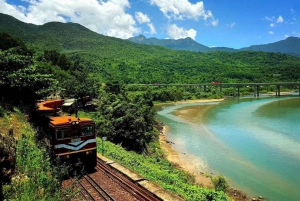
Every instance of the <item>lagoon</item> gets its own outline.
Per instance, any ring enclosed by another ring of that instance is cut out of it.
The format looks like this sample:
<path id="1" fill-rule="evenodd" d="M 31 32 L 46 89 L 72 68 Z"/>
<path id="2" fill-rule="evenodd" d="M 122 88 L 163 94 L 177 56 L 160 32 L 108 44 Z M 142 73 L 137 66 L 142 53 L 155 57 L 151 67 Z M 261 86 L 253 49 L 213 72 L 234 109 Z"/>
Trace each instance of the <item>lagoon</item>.
<path id="1" fill-rule="evenodd" d="M 169 127 L 168 132 L 167 139 L 175 143 L 173 146 L 178 152 L 198 157 L 197 164 L 198 170 L 210 173 L 214 176 L 220 174 L 224 175 L 229 181 L 232 186 L 241 190 L 252 196 L 256 196 L 261 195 L 269 200 L 288 200 L 295 201 L 300 199 L 300 98 L 296 96 L 276 98 L 267 96 L 258 98 L 248 97 L 234 99 L 230 99 L 220 102 L 179 104 L 164 108 L 163 110 L 158 111 L 158 119 L 163 122 Z"/>

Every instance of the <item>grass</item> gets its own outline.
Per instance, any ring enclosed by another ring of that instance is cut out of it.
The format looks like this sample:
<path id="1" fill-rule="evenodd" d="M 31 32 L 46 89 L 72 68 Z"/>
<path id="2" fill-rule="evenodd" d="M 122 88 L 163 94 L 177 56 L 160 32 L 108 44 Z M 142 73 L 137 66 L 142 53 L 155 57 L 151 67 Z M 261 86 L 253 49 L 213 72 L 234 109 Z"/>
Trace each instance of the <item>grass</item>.
<path id="1" fill-rule="evenodd" d="M 60 166 L 53 167 L 45 147 L 41 146 L 37 143 L 35 138 L 36 132 L 26 120 L 26 118 L 19 109 L 15 108 L 13 112 L 9 112 L 5 111 L 6 115 L 0 118 L 0 128 L 2 131 L 6 129 L 4 126 L 14 129 L 14 136 L 18 139 L 16 157 L 16 173 L 14 174 L 10 183 L 3 186 L 3 192 L 4 200 L 18 200 L 22 201 L 42 200 L 72 200 L 75 196 L 71 188 L 62 190 L 61 185 L 61 181 L 67 170 L 66 167 Z"/>
<path id="2" fill-rule="evenodd" d="M 150 155 L 141 155 L 134 152 L 129 152 L 123 149 L 120 145 L 116 145 L 107 141 L 104 142 L 104 147 L 102 151 L 102 140 L 99 138 L 97 138 L 98 148 L 98 152 L 102 153 L 103 150 L 105 156 L 115 161 L 140 174 L 145 178 L 158 184 L 167 190 L 187 200 L 195 200 L 199 201 L 204 200 L 220 200 L 225 201 L 230 200 L 223 191 L 215 191 L 211 189 L 207 189 L 195 184 L 193 175 L 191 175 L 181 170 L 176 169 L 170 162 L 163 158 L 163 152 L 156 143 L 151 144 L 151 150 Z"/>

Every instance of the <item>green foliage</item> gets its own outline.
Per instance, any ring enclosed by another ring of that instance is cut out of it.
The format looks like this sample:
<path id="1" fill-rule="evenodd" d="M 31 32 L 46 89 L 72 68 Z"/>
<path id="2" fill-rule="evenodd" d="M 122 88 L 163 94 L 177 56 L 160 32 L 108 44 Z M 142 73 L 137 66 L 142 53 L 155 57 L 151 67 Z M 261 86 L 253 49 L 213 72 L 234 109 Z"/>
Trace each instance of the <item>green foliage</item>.
<path id="1" fill-rule="evenodd" d="M 5 46 L 4 50 L 0 50 L 0 88 L 1 92 L 0 97 L 5 100 L 3 101 L 10 102 L 13 104 L 18 104 L 21 102 L 27 103 L 31 103 L 49 93 L 51 90 L 50 86 L 52 86 L 55 84 L 55 80 L 48 74 L 41 74 L 35 69 L 39 67 L 33 61 L 32 52 L 28 50 L 24 44 L 18 41 L 11 38 L 6 34 L 0 34 L 0 40 L 10 40 L 16 42 L 9 42 L 4 44 Z M 12 46 L 10 49 L 8 45 Z"/>
<path id="2" fill-rule="evenodd" d="M 6 111 L 1 105 L 0 107 L 0 117 L 4 117 L 6 113 Z"/>
<path id="3" fill-rule="evenodd" d="M 153 106 L 151 97 L 147 97 L 147 93 L 143 94 L 140 94 L 130 98 L 127 95 L 123 84 L 116 82 L 111 82 L 100 88 L 100 98 L 98 106 L 98 111 L 95 118 L 98 135 L 103 136 L 107 136 L 110 141 L 117 143 L 121 143 L 126 148 L 140 152 L 147 152 L 147 144 L 156 139 L 157 139 L 157 134 L 153 128 L 155 121 L 155 110 L 151 107 Z"/>
<path id="4" fill-rule="evenodd" d="M 219 176 L 212 178 L 213 183 L 215 187 L 216 191 L 221 191 L 226 192 L 229 187 L 228 181 L 224 176 L 220 175 Z"/>
<path id="5" fill-rule="evenodd" d="M 4 51 L 14 47 L 20 47 L 17 49 L 15 49 L 17 53 L 21 54 L 23 53 L 27 54 L 31 56 L 33 55 L 34 51 L 27 48 L 27 47 L 24 43 L 24 42 L 20 40 L 15 38 L 8 34 L 3 32 L 0 32 L 0 50 Z"/>
<path id="6" fill-rule="evenodd" d="M 7 32 L 22 39 L 29 47 L 33 48 L 38 52 L 44 52 L 45 49 L 55 50 L 65 54 L 69 58 L 74 61 L 79 60 L 99 82 L 107 82 L 113 80 L 123 81 L 125 84 L 132 83 L 142 83 L 146 84 L 161 83 L 209 83 L 219 81 L 225 83 L 244 82 L 273 82 L 296 81 L 300 80 L 300 59 L 295 57 L 279 53 L 272 53 L 248 51 L 232 52 L 210 52 L 204 53 L 184 51 L 177 51 L 162 47 L 156 46 L 138 44 L 115 38 L 104 36 L 91 31 L 78 24 L 53 22 L 40 26 L 25 24 L 8 16 L 3 16 L 4 20 L 0 20 L 0 30 L 5 28 Z"/>
<path id="7" fill-rule="evenodd" d="M 226 194 L 220 191 L 215 191 L 211 189 L 202 188 L 194 183 L 193 176 L 183 171 L 174 168 L 172 164 L 163 158 L 163 152 L 157 146 L 152 148 L 152 151 L 150 155 L 140 154 L 133 152 L 129 152 L 123 149 L 120 145 L 116 145 L 111 143 L 107 141 L 104 142 L 104 148 L 102 151 L 102 141 L 97 137 L 98 150 L 100 153 L 104 152 L 104 155 L 133 170 L 137 172 L 145 178 L 149 180 L 157 183 L 165 189 L 182 197 L 187 200 L 214 200 L 225 201 L 230 200 L 226 195 Z"/>
<path id="8" fill-rule="evenodd" d="M 16 158 L 16 173 L 10 183 L 3 186 L 3 190 L 4 200 L 21 200 L 19 201 L 28 200 L 72 200 L 75 195 L 71 191 L 71 189 L 66 189 L 62 190 L 61 185 L 63 175 L 66 173 L 66 167 L 60 166 L 52 166 L 47 152 L 44 147 L 38 145 L 35 141 L 35 133 L 31 126 L 26 121 L 24 116 L 19 110 L 15 109 L 15 114 L 17 117 L 19 126 L 23 135 L 22 139 L 18 140 Z"/>
<path id="9" fill-rule="evenodd" d="M 80 64 L 79 60 L 71 61 L 65 54 L 57 52 L 56 50 L 45 50 L 43 55 L 39 55 L 38 60 L 40 65 L 39 72 L 46 74 L 47 73 L 51 73 L 55 79 L 59 82 L 60 88 L 56 89 L 56 91 L 60 91 L 60 96 L 73 97 L 80 97 L 88 95 L 95 97 L 97 93 L 97 89 L 99 88 L 99 84 L 93 77 L 89 76 L 88 72 L 89 70 Z"/>

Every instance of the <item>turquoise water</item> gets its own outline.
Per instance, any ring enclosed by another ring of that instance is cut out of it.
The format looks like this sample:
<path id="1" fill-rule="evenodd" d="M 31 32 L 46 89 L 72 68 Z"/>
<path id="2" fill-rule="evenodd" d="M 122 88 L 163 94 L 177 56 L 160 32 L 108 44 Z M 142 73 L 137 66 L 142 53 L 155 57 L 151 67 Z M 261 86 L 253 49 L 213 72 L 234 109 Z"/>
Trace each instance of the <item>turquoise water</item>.
<path id="1" fill-rule="evenodd" d="M 261 195 L 269 200 L 276 201 L 287 200 L 292 201 L 296 201 L 300 200 L 300 97 L 291 97 L 273 98 L 267 97 L 265 98 L 250 98 L 234 99 L 216 103 L 201 103 L 169 106 L 158 112 L 158 119 L 165 123 L 169 128 L 168 140 L 173 141 L 175 150 L 197 156 L 203 161 L 201 168 L 205 171 L 214 174 L 224 174 L 229 180 L 231 185 L 246 192 L 251 196 L 256 196 Z M 184 107 L 199 109 L 199 105 L 204 105 L 206 104 L 215 105 L 202 116 L 203 121 L 192 119 L 184 119 L 172 114 L 174 110 Z"/>

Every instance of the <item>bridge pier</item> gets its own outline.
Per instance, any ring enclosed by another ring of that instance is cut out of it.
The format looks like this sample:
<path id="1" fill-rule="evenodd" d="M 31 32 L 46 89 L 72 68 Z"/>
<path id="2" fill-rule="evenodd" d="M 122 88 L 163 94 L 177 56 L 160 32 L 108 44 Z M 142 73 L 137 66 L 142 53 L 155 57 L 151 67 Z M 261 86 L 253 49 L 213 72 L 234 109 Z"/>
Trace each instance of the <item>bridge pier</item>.
<path id="1" fill-rule="evenodd" d="M 277 87 L 276 96 L 280 96 L 280 85 L 278 85 L 277 84 L 276 89 Z"/>
<path id="2" fill-rule="evenodd" d="M 236 97 L 236 86 L 234 86 L 233 96 Z"/>
<path id="3" fill-rule="evenodd" d="M 240 97 L 240 86 L 236 87 L 238 88 L 238 97 Z"/>
<path id="4" fill-rule="evenodd" d="M 256 89 L 257 95 L 257 97 L 259 97 L 260 85 L 257 85 L 256 87 L 257 91 Z"/>

